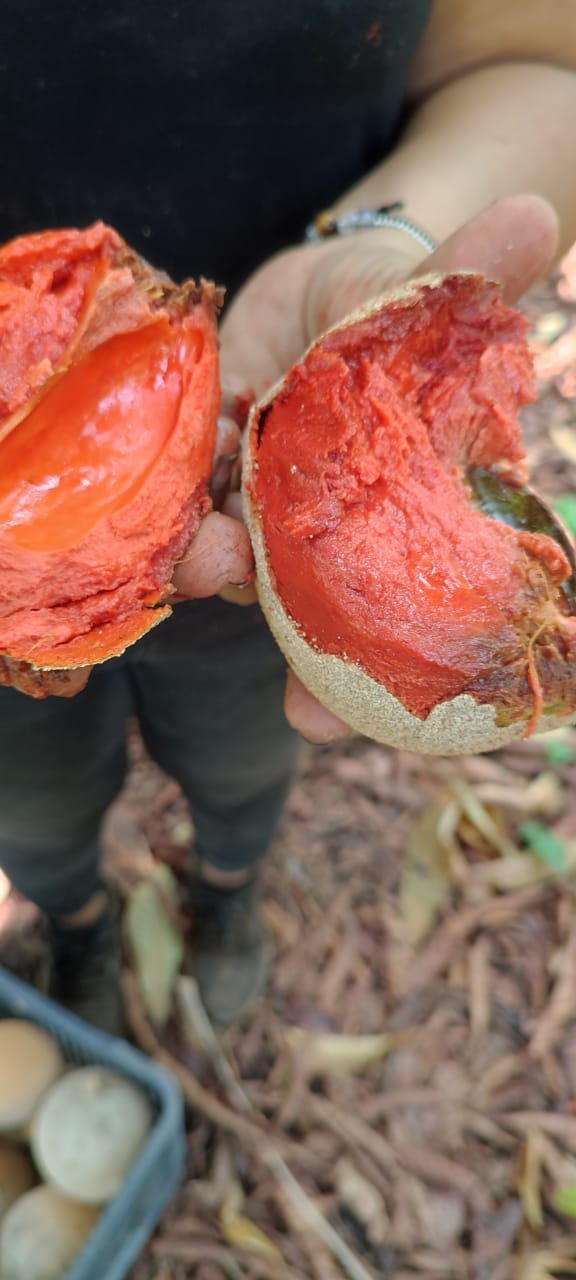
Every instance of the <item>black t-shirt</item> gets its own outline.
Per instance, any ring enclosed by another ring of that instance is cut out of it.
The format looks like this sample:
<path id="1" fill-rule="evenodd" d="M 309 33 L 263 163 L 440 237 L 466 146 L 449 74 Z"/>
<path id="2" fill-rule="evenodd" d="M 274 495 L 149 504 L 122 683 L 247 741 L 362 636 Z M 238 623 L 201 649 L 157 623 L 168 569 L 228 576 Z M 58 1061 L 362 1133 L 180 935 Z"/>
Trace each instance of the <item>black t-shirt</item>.
<path id="1" fill-rule="evenodd" d="M 408 65 L 424 29 L 431 0 L 59 0 L 4 0 L 0 7 L 0 241 L 30 230 L 63 225 L 84 225 L 101 217 L 112 224 L 149 260 L 179 278 L 203 273 L 234 289 L 252 268 L 276 250 L 299 239 L 308 220 L 337 197 L 384 155 L 399 122 Z"/>

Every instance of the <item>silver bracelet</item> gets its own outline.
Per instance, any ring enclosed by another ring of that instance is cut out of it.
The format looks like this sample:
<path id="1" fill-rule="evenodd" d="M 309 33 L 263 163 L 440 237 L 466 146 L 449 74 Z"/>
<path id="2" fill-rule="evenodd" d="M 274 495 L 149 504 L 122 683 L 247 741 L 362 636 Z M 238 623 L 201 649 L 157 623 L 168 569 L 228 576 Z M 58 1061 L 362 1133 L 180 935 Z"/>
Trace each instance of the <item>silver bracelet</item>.
<path id="1" fill-rule="evenodd" d="M 431 235 L 412 220 L 395 211 L 403 207 L 401 201 L 376 209 L 360 209 L 337 216 L 328 211 L 321 214 L 306 228 L 305 238 L 308 243 L 318 243 L 330 238 L 349 234 L 365 229 L 385 227 L 403 231 L 416 240 L 430 253 L 435 251 L 437 244 Z"/>

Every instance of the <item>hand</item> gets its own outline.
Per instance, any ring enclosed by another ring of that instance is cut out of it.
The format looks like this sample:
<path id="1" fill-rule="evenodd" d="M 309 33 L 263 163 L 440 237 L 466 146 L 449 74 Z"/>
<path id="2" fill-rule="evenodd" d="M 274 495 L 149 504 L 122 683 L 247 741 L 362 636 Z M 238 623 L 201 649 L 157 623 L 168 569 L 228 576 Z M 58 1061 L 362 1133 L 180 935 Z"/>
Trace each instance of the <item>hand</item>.
<path id="1" fill-rule="evenodd" d="M 270 260 L 251 277 L 226 314 L 221 331 L 223 378 L 244 379 L 260 395 L 295 363 L 312 340 L 359 305 L 402 280 L 430 272 L 463 269 L 477 270 L 502 283 L 506 300 L 513 303 L 547 271 L 557 246 L 557 219 L 551 207 L 538 196 L 515 196 L 494 203 L 458 230 L 431 255 L 426 255 L 408 236 L 377 229 L 321 245 L 294 248 Z M 285 708 L 288 720 L 308 740 L 321 744 L 345 736 L 351 730 L 315 700 L 290 672 L 288 679 Z"/>
<path id="2" fill-rule="evenodd" d="M 241 589 L 241 585 L 247 582 L 253 573 L 254 563 L 249 537 L 241 518 L 240 494 L 229 491 L 231 478 L 239 468 L 241 430 L 245 424 L 250 396 L 245 394 L 238 395 L 230 388 L 224 388 L 212 470 L 211 491 L 214 508 L 202 521 L 200 527 L 175 571 L 172 581 L 178 595 L 172 598 L 202 598 L 219 593 L 240 603 L 249 603 L 255 599 L 254 588 Z"/>

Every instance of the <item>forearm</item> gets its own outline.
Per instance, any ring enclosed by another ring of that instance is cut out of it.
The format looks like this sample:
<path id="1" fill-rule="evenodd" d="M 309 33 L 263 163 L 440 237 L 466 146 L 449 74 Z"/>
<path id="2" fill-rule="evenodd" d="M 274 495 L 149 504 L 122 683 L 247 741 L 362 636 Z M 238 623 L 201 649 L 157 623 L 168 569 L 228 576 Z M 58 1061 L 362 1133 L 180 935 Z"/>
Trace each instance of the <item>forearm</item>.
<path id="1" fill-rule="evenodd" d="M 402 199 L 405 214 L 426 228 L 440 242 L 496 198 L 527 192 L 539 193 L 553 205 L 560 219 L 560 250 L 576 240 L 576 176 L 572 122 L 576 117 L 576 71 L 537 63 L 516 63 L 491 66 L 469 72 L 431 93 L 415 111 L 399 144 L 388 158 L 335 205 L 338 212 L 359 207 L 373 207 Z"/>

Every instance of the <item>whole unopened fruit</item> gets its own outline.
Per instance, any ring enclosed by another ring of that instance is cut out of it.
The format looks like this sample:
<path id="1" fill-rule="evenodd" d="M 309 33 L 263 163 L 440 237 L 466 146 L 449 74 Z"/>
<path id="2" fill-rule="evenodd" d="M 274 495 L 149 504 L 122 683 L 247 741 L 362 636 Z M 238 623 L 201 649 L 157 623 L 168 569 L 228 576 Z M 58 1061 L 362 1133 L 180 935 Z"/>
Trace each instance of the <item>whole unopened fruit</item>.
<path id="1" fill-rule="evenodd" d="M 0 1020 L 0 1133 L 19 1134 L 25 1131 L 42 1099 L 64 1070 L 64 1062 L 59 1046 L 45 1029 L 24 1019 L 9 1018 Z"/>
<path id="2" fill-rule="evenodd" d="M 216 323 L 217 293 L 212 285 L 188 282 L 180 288 L 140 259 L 114 230 L 99 222 L 86 230 L 50 231 L 22 237 L 0 248 L 0 683 L 13 684 L 36 696 L 77 690 L 80 680 L 68 674 L 115 656 L 168 615 L 172 571 L 209 506 L 208 485 L 216 433 L 219 393 Z"/>
<path id="3" fill-rule="evenodd" d="M 440 277 L 426 277 L 376 300 L 324 335 L 251 414 L 244 475 L 246 514 L 255 550 L 259 596 L 270 625 L 293 670 L 320 700 L 357 730 L 387 744 L 425 753 L 451 754 L 492 749 L 516 738 L 569 721 L 576 713 L 576 604 L 573 543 L 565 528 L 527 483 L 527 467 L 518 414 L 521 406 L 536 396 L 525 319 L 502 303 L 498 286 L 471 272 Z"/>
<path id="4" fill-rule="evenodd" d="M 153 1123 L 153 1112 L 148 1098 L 134 1083 L 115 1072 L 98 1066 L 80 1068 L 63 1077 L 47 1094 L 35 1118 L 32 1135 L 32 1152 L 37 1167 L 45 1180 L 66 1196 L 86 1204 L 102 1204 L 116 1194 L 140 1151 Z"/>
<path id="5" fill-rule="evenodd" d="M 51 1187 L 41 1186 L 26 1193 L 9 1209 L 0 1229 L 0 1263 L 2 1280 L 65 1280 L 68 1270 L 92 1232 L 99 1215 L 99 1211 L 66 1199 Z"/>
<path id="6" fill-rule="evenodd" d="M 36 1178 L 35 1172 L 27 1152 L 20 1146 L 0 1139 L 0 1222 L 13 1203 L 34 1185 Z"/>

